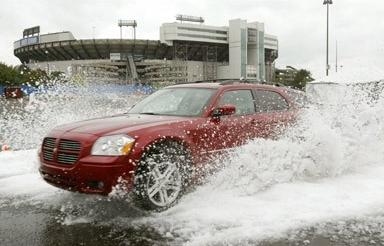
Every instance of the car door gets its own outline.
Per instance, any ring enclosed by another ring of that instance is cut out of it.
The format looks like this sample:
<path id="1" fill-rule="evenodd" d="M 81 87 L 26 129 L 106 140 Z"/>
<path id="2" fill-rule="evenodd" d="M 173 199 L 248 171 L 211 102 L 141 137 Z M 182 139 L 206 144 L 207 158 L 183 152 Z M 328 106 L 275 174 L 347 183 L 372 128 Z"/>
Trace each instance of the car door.
<path id="1" fill-rule="evenodd" d="M 253 137 L 272 138 L 276 137 L 287 124 L 290 120 L 291 115 L 289 110 L 290 106 L 286 99 L 278 92 L 276 91 L 265 89 L 255 89 L 254 92 L 256 110 L 256 114 L 254 115 L 253 124 L 255 136 Z"/>
<path id="2" fill-rule="evenodd" d="M 226 116 L 221 116 L 217 123 L 218 134 L 216 140 L 216 146 L 221 149 L 226 149 L 235 147 L 245 143 L 250 137 L 249 133 L 252 127 L 251 125 L 254 117 L 255 111 L 255 106 L 254 101 L 253 94 L 251 89 L 231 89 L 223 92 L 218 101 L 217 107 L 230 104 L 235 106 L 236 110 L 235 114 Z"/>

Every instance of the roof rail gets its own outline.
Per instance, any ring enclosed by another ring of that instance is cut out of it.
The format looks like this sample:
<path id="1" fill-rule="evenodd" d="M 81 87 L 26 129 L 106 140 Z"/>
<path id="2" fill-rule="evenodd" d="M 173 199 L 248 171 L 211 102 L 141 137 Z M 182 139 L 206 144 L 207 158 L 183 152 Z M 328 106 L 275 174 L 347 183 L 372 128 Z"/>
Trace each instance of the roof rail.
<path id="1" fill-rule="evenodd" d="M 182 84 L 186 84 L 203 83 L 215 83 L 227 81 L 237 81 L 240 79 L 209 79 L 205 80 L 200 80 L 188 82 L 176 83 L 177 85 Z"/>
<path id="2" fill-rule="evenodd" d="M 214 83 L 227 81 L 231 81 L 240 80 L 238 79 L 210 79 L 208 80 L 202 80 L 190 82 L 191 83 L 210 83 L 208 82 Z"/>
<path id="3" fill-rule="evenodd" d="M 233 79 L 231 80 L 226 81 L 219 83 L 222 85 L 227 85 L 235 83 L 250 83 L 261 84 L 265 84 L 265 82 L 253 79 Z"/>
<path id="4" fill-rule="evenodd" d="M 266 82 L 257 80 L 255 79 L 247 79 L 231 78 L 228 78 L 224 79 L 217 79 L 203 80 L 199 80 L 190 82 L 176 83 L 179 84 L 204 83 L 218 83 L 221 85 L 228 85 L 236 83 L 249 83 L 262 84 L 266 84 Z M 276 84 L 275 86 L 280 86 Z"/>
<path id="5" fill-rule="evenodd" d="M 276 82 L 271 85 L 273 85 L 277 87 L 288 87 L 282 83 Z"/>

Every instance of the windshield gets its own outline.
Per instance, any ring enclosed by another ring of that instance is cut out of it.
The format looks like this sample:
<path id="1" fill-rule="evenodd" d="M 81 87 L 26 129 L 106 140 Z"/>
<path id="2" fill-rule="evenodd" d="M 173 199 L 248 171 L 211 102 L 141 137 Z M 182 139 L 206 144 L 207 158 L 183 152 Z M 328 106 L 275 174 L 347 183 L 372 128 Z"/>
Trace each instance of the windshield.
<path id="1" fill-rule="evenodd" d="M 131 114 L 145 114 L 162 115 L 185 116 L 197 116 L 201 115 L 203 111 L 209 102 L 211 98 L 215 91 L 214 89 L 202 88 L 166 88 L 168 89 L 163 89 L 156 92 L 135 105 L 128 113 Z"/>

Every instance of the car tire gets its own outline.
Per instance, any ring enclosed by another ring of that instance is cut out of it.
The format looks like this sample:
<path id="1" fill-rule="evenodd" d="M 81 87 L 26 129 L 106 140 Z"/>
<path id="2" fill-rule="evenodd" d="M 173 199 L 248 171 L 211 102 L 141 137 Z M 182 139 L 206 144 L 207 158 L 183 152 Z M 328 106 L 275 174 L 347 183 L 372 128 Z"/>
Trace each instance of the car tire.
<path id="1" fill-rule="evenodd" d="M 192 174 L 192 167 L 190 155 L 184 146 L 176 142 L 170 141 L 165 141 L 163 142 L 155 143 L 145 152 L 135 173 L 134 184 L 134 193 L 136 204 L 146 210 L 159 211 L 157 212 L 163 211 L 175 205 L 183 194 L 188 184 Z"/>

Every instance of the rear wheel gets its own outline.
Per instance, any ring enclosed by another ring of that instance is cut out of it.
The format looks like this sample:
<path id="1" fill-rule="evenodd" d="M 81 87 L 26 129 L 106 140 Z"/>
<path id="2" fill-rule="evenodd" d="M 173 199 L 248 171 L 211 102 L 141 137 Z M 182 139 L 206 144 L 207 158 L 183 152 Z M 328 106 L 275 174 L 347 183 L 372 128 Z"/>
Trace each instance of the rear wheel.
<path id="1" fill-rule="evenodd" d="M 134 188 L 137 201 L 141 207 L 150 210 L 162 211 L 174 205 L 182 195 L 190 177 L 191 171 L 191 163 L 189 154 L 183 146 L 175 142 L 162 142 L 154 145 L 145 153 L 135 174 Z"/>

